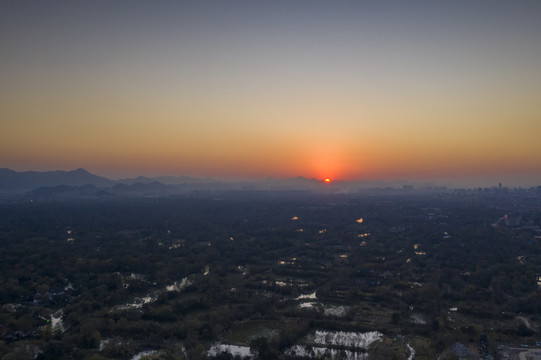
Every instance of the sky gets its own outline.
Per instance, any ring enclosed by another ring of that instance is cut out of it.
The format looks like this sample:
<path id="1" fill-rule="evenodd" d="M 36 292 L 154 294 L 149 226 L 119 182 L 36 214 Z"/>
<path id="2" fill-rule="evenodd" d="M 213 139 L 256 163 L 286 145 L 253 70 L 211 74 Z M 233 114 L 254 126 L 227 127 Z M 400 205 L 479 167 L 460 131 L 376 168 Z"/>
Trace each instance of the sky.
<path id="1" fill-rule="evenodd" d="M 141 175 L 179 175 L 242 178 L 283 178 L 299 176 L 351 180 L 425 180 L 530 186 L 541 184 L 541 1 L 460 0 L 448 1 L 295 1 L 195 1 L 138 0 L 48 1 L 2 0 L 0 10 L 0 166 L 20 171 L 86 168 L 93 173 L 114 178 Z"/>

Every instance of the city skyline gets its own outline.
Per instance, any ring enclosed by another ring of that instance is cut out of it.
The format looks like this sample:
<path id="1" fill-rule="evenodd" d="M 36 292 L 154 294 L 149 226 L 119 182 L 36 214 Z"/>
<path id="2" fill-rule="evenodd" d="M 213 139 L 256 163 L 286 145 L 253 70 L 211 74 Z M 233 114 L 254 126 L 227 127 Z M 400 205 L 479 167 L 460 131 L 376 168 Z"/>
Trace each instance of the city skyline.
<path id="1" fill-rule="evenodd" d="M 20 171 L 86 168 L 90 172 L 113 178 L 166 175 L 248 179 L 304 177 L 322 179 L 431 181 L 494 185 L 531 186 L 541 184 L 541 64 L 541 3 L 530 1 L 510 2 L 494 1 L 436 3 L 425 1 L 399 2 L 299 1 L 247 2 L 99 1 L 84 3 L 65 1 L 8 1 L 0 4 L 0 40 L 2 79 L 0 83 L 0 166 Z"/>

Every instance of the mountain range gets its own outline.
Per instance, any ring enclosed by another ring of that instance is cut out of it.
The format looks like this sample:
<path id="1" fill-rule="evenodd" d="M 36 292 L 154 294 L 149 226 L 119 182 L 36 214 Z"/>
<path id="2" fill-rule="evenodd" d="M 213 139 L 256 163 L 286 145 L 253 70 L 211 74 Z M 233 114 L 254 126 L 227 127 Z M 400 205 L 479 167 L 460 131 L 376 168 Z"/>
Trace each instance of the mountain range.
<path id="1" fill-rule="evenodd" d="M 319 180 L 300 177 L 285 179 L 270 179 L 247 181 L 230 181 L 182 176 L 139 177 L 114 180 L 93 174 L 82 168 L 69 171 L 48 171 L 44 172 L 32 171 L 19 172 L 6 168 L 0 168 L 0 194 L 4 196 L 19 195 L 24 194 L 29 197 L 46 198 L 68 198 L 110 196 L 159 196 L 182 195 L 205 192 L 226 191 L 244 192 L 265 191 L 342 192 L 347 192 L 370 188 L 400 188 L 409 182 L 357 181 L 353 182 L 337 181 L 331 184 L 325 184 Z"/>
<path id="2" fill-rule="evenodd" d="M 19 172 L 3 167 L 0 171 L 0 192 L 20 192 L 29 191 L 44 186 L 55 186 L 59 185 L 80 186 L 90 184 L 99 187 L 107 187 L 115 185 L 115 181 L 93 174 L 82 168 L 70 171 L 53 171 L 41 172 L 33 171 Z"/>

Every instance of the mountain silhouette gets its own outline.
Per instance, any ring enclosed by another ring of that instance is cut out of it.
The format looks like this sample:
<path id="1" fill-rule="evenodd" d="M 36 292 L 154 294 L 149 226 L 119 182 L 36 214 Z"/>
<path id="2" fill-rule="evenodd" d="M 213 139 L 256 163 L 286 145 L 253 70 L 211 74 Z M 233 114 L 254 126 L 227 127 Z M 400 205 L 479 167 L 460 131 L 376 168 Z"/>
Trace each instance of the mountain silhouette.
<path id="1" fill-rule="evenodd" d="M 96 175 L 92 174 L 86 170 L 81 168 L 70 171 L 51 171 L 41 172 L 33 171 L 19 172 L 3 167 L 0 171 L 0 192 L 6 193 L 28 191 L 41 187 L 50 187 L 62 185 L 72 186 L 93 185 L 97 187 L 109 187 L 115 184 L 115 181 Z"/>

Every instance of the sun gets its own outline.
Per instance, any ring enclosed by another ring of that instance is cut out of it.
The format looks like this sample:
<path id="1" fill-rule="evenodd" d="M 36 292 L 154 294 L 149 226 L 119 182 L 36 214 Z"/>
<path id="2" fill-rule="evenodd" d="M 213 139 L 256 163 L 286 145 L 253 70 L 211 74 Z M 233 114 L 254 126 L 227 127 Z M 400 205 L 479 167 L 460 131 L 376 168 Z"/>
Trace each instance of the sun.
<path id="1" fill-rule="evenodd" d="M 329 178 L 325 178 L 324 181 L 326 183 L 330 183 L 331 181 Z"/>

